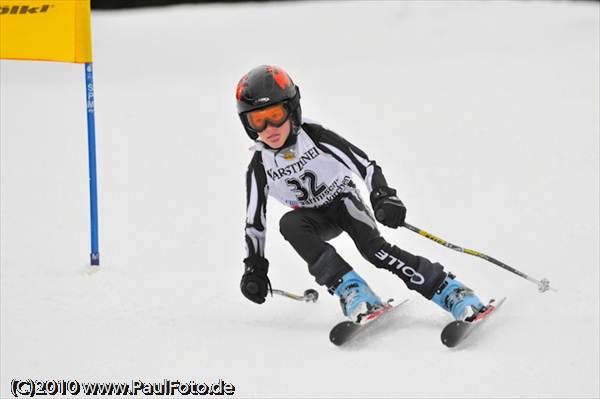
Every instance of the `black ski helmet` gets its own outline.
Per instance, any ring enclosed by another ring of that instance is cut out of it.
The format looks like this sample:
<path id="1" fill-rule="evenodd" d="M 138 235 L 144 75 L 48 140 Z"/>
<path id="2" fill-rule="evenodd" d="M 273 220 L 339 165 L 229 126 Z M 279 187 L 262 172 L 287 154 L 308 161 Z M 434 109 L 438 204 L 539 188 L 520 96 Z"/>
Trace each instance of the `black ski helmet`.
<path id="1" fill-rule="evenodd" d="M 236 93 L 237 111 L 243 125 L 249 137 L 255 141 L 258 137 L 258 132 L 250 127 L 245 114 L 250 111 L 268 107 L 279 103 L 283 103 L 287 110 L 292 122 L 292 133 L 295 134 L 299 128 L 301 123 L 300 91 L 289 76 L 283 69 L 276 66 L 266 65 L 262 65 L 254 68 L 241 78 L 237 86 Z"/>

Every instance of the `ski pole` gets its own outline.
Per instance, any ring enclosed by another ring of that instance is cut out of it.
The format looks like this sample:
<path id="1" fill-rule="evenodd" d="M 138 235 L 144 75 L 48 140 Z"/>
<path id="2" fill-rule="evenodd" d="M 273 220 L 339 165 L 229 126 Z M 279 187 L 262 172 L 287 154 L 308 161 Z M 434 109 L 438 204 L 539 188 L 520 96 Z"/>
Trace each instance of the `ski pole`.
<path id="1" fill-rule="evenodd" d="M 529 276 L 522 272 L 494 258 L 483 253 L 458 246 L 423 230 L 407 223 L 402 226 L 408 229 L 437 243 L 458 252 L 466 253 L 481 258 L 490 262 L 525 279 L 536 284 L 540 293 L 550 290 L 557 292 L 556 288 L 550 287 L 549 279 L 545 278 L 538 280 Z M 380 209 L 375 215 L 378 221 L 384 220 L 385 216 L 385 212 Z"/>
<path id="2" fill-rule="evenodd" d="M 299 301 L 310 302 L 316 302 L 318 299 L 318 292 L 313 289 L 309 289 L 305 290 L 302 296 L 295 294 L 283 290 L 275 289 L 271 289 L 272 294 L 276 294 L 282 296 Z"/>
<path id="3" fill-rule="evenodd" d="M 539 292 L 544 292 L 548 290 L 552 290 L 556 292 L 557 290 L 551 287 L 549 280 L 545 278 L 538 280 L 492 257 L 480 252 L 458 246 L 416 227 L 404 222 L 404 227 L 439 244 L 456 251 L 469 254 L 481 258 L 490 262 L 525 279 L 536 284 L 538 287 Z"/>

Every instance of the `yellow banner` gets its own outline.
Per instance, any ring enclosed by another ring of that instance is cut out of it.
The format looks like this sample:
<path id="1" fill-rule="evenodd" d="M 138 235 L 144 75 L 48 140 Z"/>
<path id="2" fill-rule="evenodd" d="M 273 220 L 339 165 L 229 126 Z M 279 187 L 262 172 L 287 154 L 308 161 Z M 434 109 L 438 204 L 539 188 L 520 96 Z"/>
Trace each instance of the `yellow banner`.
<path id="1" fill-rule="evenodd" d="M 90 8 L 90 0 L 0 0 L 0 59 L 7 59 L 57 61 L 79 63 L 92 62 Z"/>

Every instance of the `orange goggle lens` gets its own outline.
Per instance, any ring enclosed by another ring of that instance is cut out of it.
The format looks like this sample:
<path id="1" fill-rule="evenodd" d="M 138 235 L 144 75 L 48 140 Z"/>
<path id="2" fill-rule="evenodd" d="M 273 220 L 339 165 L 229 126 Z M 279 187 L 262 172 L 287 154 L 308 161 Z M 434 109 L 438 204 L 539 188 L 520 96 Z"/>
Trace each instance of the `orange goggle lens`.
<path id="1" fill-rule="evenodd" d="M 277 104 L 267 108 L 249 112 L 247 114 L 247 119 L 250 127 L 259 133 L 264 130 L 268 124 L 279 128 L 288 118 L 288 112 L 283 104 Z"/>

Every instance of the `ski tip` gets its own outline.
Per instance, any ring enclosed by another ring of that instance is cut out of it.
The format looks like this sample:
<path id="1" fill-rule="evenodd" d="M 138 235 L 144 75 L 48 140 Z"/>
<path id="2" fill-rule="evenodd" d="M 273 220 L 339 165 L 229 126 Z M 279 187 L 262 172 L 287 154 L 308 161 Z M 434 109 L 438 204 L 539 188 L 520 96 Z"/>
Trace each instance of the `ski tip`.
<path id="1" fill-rule="evenodd" d="M 343 344 L 348 340 L 348 336 L 351 335 L 351 330 L 355 328 L 356 324 L 350 321 L 344 321 L 337 324 L 330 332 L 329 336 L 330 342 L 337 346 L 341 346 Z"/>
<path id="2" fill-rule="evenodd" d="M 341 346 L 350 341 L 361 331 L 368 327 L 382 316 L 392 311 L 408 301 L 407 299 L 395 304 L 390 303 L 394 300 L 390 298 L 387 302 L 384 303 L 384 307 L 373 313 L 370 319 L 365 318 L 366 322 L 359 324 L 348 320 L 340 322 L 333 327 L 330 332 L 329 337 L 330 342 L 337 346 Z"/>
<path id="3" fill-rule="evenodd" d="M 441 340 L 444 345 L 450 348 L 457 346 L 462 340 L 472 323 L 460 320 L 456 320 L 446 325 L 441 334 Z"/>
<path id="4" fill-rule="evenodd" d="M 444 345 L 450 348 L 453 348 L 459 345 L 476 327 L 478 325 L 488 319 L 489 315 L 495 313 L 500 306 L 504 303 L 507 297 L 503 297 L 497 302 L 493 299 L 489 301 L 487 309 L 473 320 L 456 320 L 446 325 L 441 334 L 441 340 Z"/>

